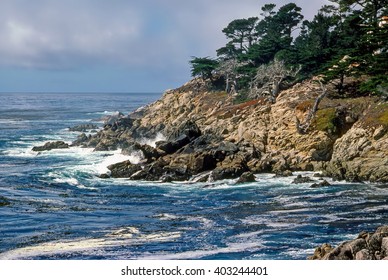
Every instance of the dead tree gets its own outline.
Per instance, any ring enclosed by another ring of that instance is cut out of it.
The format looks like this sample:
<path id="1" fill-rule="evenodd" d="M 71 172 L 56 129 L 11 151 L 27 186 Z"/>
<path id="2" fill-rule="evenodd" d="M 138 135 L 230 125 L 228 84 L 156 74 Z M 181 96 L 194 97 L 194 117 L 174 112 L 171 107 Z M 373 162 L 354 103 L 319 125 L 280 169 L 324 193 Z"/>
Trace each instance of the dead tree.
<path id="1" fill-rule="evenodd" d="M 272 103 L 276 103 L 276 99 L 279 94 L 281 86 L 287 78 L 295 78 L 301 68 L 300 66 L 296 68 L 287 68 L 283 60 L 276 59 L 268 64 L 264 64 L 259 67 L 255 76 L 250 85 L 250 92 L 249 97 L 252 98 L 267 97 Z"/>
<path id="2" fill-rule="evenodd" d="M 299 119 L 296 116 L 296 125 L 297 131 L 301 134 L 306 134 L 308 130 L 315 115 L 318 109 L 318 107 L 323 98 L 327 95 L 327 89 L 320 79 L 317 80 L 320 85 L 320 87 L 322 92 L 321 93 L 316 99 L 313 106 L 307 115 L 302 124 Z"/>
<path id="3" fill-rule="evenodd" d="M 238 68 L 246 65 L 250 62 L 239 62 L 237 59 L 233 58 L 231 59 L 225 60 L 221 62 L 216 70 L 217 74 L 218 73 L 225 78 L 225 91 L 230 94 L 236 94 L 237 92 L 237 85 L 238 79 L 242 77 L 243 76 L 237 72 Z"/>

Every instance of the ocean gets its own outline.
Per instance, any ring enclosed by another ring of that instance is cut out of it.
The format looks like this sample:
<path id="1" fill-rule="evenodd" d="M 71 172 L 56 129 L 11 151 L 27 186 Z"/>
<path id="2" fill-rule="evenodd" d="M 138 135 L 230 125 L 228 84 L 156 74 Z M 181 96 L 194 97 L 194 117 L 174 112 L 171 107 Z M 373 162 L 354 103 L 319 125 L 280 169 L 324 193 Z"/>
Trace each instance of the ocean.
<path id="1" fill-rule="evenodd" d="M 228 180 L 210 183 L 177 182 L 167 183 L 132 181 L 125 179 L 101 179 L 97 176 L 106 172 L 108 165 L 125 160 L 136 160 L 136 155 L 128 156 L 121 155 L 120 151 L 96 152 L 90 149 L 76 147 L 39 153 L 31 151 L 33 147 L 41 145 L 48 141 L 62 140 L 69 143 L 76 139 L 79 132 L 70 132 L 68 128 L 82 123 L 93 123 L 102 126 L 101 118 L 119 111 L 126 114 L 159 98 L 162 94 L 108 93 L 0 93 L 0 259 L 59 259 L 86 260 L 107 259 L 111 260 L 148 259 L 221 259 L 225 260 L 280 259 L 286 260 L 305 259 L 314 252 L 314 248 L 324 243 L 338 244 L 345 240 L 354 238 L 363 230 L 371 231 L 382 224 L 388 224 L 388 188 L 384 185 L 338 182 L 328 179 L 332 186 L 311 189 L 310 184 L 290 184 L 297 173 L 293 177 L 275 178 L 273 174 L 257 174 L 257 182 L 239 185 L 235 184 L 236 180 Z"/>

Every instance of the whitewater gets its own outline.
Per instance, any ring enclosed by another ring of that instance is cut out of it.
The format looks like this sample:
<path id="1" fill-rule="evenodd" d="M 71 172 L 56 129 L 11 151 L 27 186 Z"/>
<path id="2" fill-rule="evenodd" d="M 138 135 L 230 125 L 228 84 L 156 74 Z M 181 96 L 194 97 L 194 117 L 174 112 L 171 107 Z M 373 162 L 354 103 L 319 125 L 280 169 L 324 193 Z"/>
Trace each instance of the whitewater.
<path id="1" fill-rule="evenodd" d="M 195 180 L 169 183 L 134 181 L 123 179 L 102 179 L 97 176 L 108 171 L 107 166 L 127 159 L 136 164 L 140 159 L 141 154 L 122 155 L 120 150 L 96 152 L 89 148 L 72 147 L 65 150 L 55 150 L 38 153 L 32 151 L 32 147 L 42 145 L 46 142 L 59 140 L 71 143 L 81 133 L 70 132 L 68 128 L 79 124 L 90 123 L 102 126 L 101 118 L 119 111 L 126 114 L 159 98 L 161 94 L 109 93 L 83 93 L 71 94 L 49 93 L 0 93 L 0 201 L 8 203 L 0 203 L 0 259 L 247 259 L 305 259 L 314 252 L 314 248 L 324 243 L 338 244 L 345 240 L 355 238 L 362 230 L 373 230 L 380 225 L 388 223 L 388 188 L 383 185 L 339 182 L 326 178 L 333 185 L 320 188 L 311 188 L 309 184 L 291 184 L 292 180 L 300 173 L 296 173 L 291 177 L 278 178 L 271 174 L 257 174 L 255 183 L 236 185 L 236 179 L 207 183 L 196 183 Z M 142 143 L 153 144 L 164 137 L 156 134 L 154 139 L 141 139 Z"/>

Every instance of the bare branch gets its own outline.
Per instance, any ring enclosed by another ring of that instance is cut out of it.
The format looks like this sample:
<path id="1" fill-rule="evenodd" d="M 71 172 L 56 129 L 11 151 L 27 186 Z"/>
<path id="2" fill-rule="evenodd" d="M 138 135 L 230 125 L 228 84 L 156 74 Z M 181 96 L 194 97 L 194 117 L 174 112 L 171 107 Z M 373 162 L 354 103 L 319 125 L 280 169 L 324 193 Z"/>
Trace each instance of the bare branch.
<path id="1" fill-rule="evenodd" d="M 315 102 L 312 108 L 306 117 L 303 123 L 300 123 L 300 119 L 296 118 L 296 126 L 299 133 L 304 134 L 307 132 L 316 113 L 318 109 L 318 107 L 323 98 L 327 95 L 327 89 L 320 79 L 317 80 L 320 85 L 321 91 L 322 91 L 320 95 L 316 98 Z"/>

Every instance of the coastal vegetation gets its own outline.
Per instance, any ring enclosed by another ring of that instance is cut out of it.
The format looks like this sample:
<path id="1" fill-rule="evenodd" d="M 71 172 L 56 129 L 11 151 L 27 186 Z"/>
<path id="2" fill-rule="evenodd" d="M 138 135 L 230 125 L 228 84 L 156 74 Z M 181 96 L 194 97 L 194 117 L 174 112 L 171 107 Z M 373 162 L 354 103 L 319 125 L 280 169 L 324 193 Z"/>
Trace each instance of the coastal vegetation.
<path id="1" fill-rule="evenodd" d="M 331 0 L 332 5 L 324 5 L 311 20 L 304 20 L 302 9 L 294 3 L 290 3 L 278 8 L 275 4 L 266 4 L 262 6 L 260 14 L 253 17 L 233 20 L 222 31 L 228 40 L 225 46 L 218 49 L 216 58 L 203 58 L 195 57 L 190 61 L 194 78 L 198 76 L 211 84 L 221 80 L 226 92 L 242 95 L 249 99 L 265 96 L 274 103 L 279 90 L 288 88 L 295 83 L 316 76 L 320 76 L 325 84 L 333 84 L 336 90 L 331 93 L 337 97 L 355 96 L 369 94 L 377 95 L 387 98 L 388 76 L 388 51 L 388 0 Z"/>

